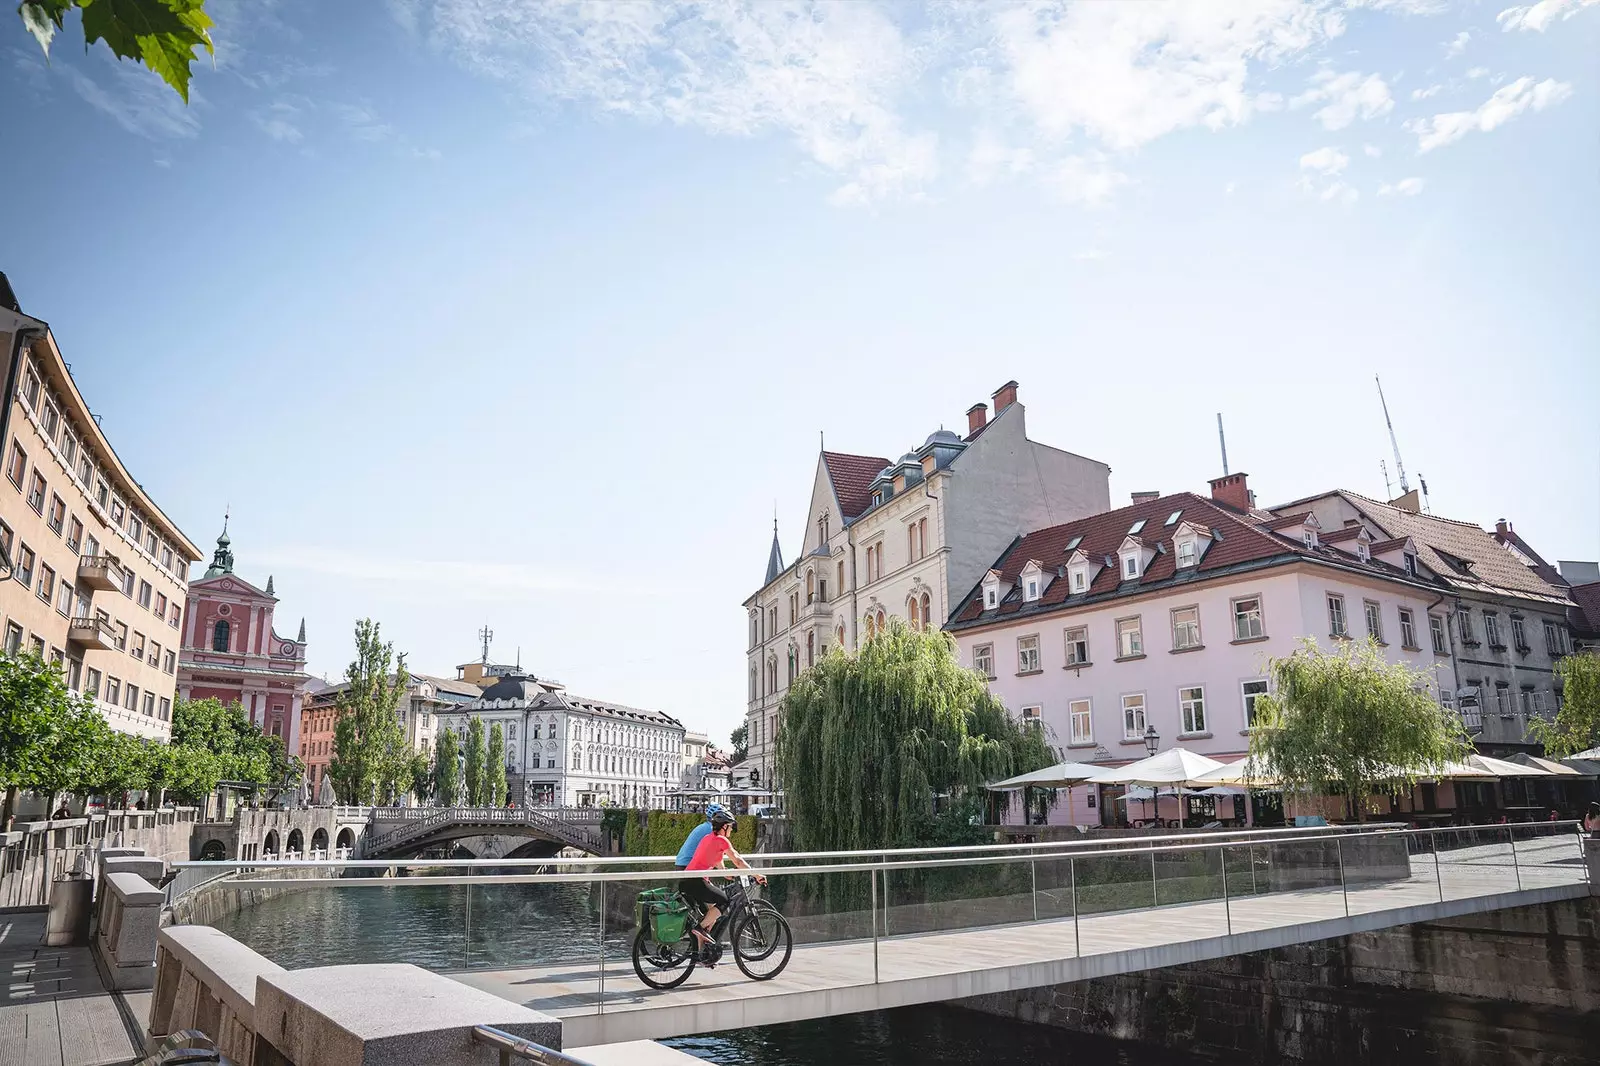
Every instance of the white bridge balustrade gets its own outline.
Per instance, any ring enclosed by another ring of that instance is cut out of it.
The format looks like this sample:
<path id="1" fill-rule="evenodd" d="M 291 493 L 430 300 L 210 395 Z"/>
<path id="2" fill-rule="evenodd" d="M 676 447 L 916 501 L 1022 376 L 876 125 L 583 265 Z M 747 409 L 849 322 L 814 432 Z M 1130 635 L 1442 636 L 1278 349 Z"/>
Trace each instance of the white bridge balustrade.
<path id="1" fill-rule="evenodd" d="M 432 843 L 473 835 L 501 834 L 526 836 L 596 853 L 602 849 L 601 810 L 593 807 L 479 808 L 454 807 L 450 808 L 374 808 L 371 817 L 372 825 L 365 843 L 365 855 L 376 857 L 407 850 L 415 851 Z"/>
<path id="2" fill-rule="evenodd" d="M 767 896 L 788 919 L 796 943 L 790 965 L 774 981 L 752 982 L 731 965 L 696 971 L 675 991 L 653 991 L 634 977 L 632 906 L 637 891 L 677 881 L 671 857 L 514 860 L 354 860 L 324 863 L 326 876 L 302 866 L 294 891 L 458 891 L 460 927 L 437 929 L 435 948 L 461 944 L 454 980 L 561 1019 L 569 1047 L 651 1039 L 999 993 L 1212 959 L 1425 921 L 1573 899 L 1595 891 L 1590 864 L 1600 862 L 1600 840 L 1585 843 L 1575 823 L 1414 830 L 1372 826 L 1192 834 L 1000 846 L 750 856 L 771 881 Z M 497 885 L 570 887 L 540 895 L 572 910 L 562 934 L 536 941 L 515 961 L 496 949 L 527 921 L 526 913 L 473 900 Z M 201 892 L 274 885 L 274 868 L 258 864 Z M 592 937 L 573 935 L 588 921 Z M 360 961 L 389 961 L 378 951 Z"/>

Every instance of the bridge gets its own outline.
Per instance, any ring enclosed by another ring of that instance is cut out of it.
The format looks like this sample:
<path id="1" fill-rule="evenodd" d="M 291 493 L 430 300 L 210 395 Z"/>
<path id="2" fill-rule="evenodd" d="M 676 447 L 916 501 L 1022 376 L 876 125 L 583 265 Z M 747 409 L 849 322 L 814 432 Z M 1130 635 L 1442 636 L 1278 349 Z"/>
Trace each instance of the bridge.
<path id="1" fill-rule="evenodd" d="M 529 842 L 512 851 L 508 858 L 545 857 L 570 847 L 596 854 L 603 850 L 600 808 L 374 808 L 371 812 L 371 824 L 362 849 L 367 858 L 410 858 L 429 848 L 466 838 L 490 835 L 525 837 Z"/>

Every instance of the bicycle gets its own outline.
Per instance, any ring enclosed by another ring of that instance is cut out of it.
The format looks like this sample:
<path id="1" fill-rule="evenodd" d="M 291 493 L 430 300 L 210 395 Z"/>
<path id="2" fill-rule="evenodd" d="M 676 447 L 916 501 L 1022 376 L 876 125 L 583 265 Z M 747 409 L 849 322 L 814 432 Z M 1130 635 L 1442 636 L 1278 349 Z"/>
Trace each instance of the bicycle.
<path id="1" fill-rule="evenodd" d="M 785 969 L 792 953 L 793 934 L 786 920 L 770 902 L 753 894 L 750 876 L 739 876 L 726 886 L 730 904 L 712 928 L 712 942 L 700 947 L 692 930 L 704 919 L 704 909 L 674 889 L 658 889 L 641 893 L 636 906 L 637 931 L 632 948 L 633 968 L 641 981 L 654 989 L 673 989 L 685 982 L 697 965 L 715 965 L 723 955 L 722 936 L 726 930 L 736 965 L 745 976 L 756 981 L 772 980 Z M 781 949 L 776 965 L 766 966 Z"/>

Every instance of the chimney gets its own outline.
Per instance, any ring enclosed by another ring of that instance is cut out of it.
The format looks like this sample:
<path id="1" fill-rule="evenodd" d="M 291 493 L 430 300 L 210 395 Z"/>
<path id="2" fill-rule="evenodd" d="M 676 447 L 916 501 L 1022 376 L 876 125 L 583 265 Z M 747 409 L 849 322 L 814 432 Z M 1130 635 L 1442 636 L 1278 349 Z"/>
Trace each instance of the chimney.
<path id="1" fill-rule="evenodd" d="M 1252 497 L 1247 485 L 1247 473 L 1234 473 L 1209 481 L 1213 501 L 1241 512 L 1249 511 L 1252 503 Z"/>
<path id="2" fill-rule="evenodd" d="M 967 411 L 968 420 L 969 436 L 976 433 L 985 427 L 987 420 L 987 405 L 979 402 Z"/>
<path id="3" fill-rule="evenodd" d="M 1503 517 L 1496 522 L 1496 530 L 1497 534 L 1503 537 L 1507 535 L 1512 530 L 1512 526 Z"/>
<path id="4" fill-rule="evenodd" d="M 1161 497 L 1159 491 L 1136 491 L 1131 494 L 1131 498 L 1132 504 L 1137 505 L 1151 502 Z"/>
<path id="5" fill-rule="evenodd" d="M 1018 383 L 1014 379 L 1001 386 L 992 396 L 995 406 L 995 413 L 996 417 L 1003 413 L 1008 407 L 1017 402 L 1017 393 Z"/>

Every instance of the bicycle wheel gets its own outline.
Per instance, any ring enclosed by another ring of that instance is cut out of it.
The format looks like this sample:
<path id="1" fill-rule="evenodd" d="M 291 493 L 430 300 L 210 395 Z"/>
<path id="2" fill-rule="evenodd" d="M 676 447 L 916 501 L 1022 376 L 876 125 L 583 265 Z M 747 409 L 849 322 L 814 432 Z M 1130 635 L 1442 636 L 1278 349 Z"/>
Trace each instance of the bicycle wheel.
<path id="1" fill-rule="evenodd" d="M 782 920 L 775 908 L 765 900 L 751 900 L 745 913 L 748 919 L 740 926 L 741 943 L 747 959 L 754 961 L 764 960 L 777 948 L 780 939 L 777 935 L 778 922 Z"/>
<path id="2" fill-rule="evenodd" d="M 749 979 L 760 981 L 769 980 L 779 975 L 786 966 L 791 956 L 793 944 L 792 933 L 785 918 L 775 910 L 764 910 L 756 920 L 750 911 L 741 914 L 732 931 L 732 948 L 737 966 Z M 752 933 L 750 937 L 760 944 L 760 948 L 747 954 L 745 948 L 747 941 L 746 930 L 753 920 L 759 921 L 760 933 Z"/>
<path id="3" fill-rule="evenodd" d="M 670 989 L 678 987 L 690 976 L 696 964 L 691 937 L 668 946 L 649 941 L 641 930 L 636 936 L 632 950 L 632 961 L 636 974 L 643 983 L 655 989 Z"/>

